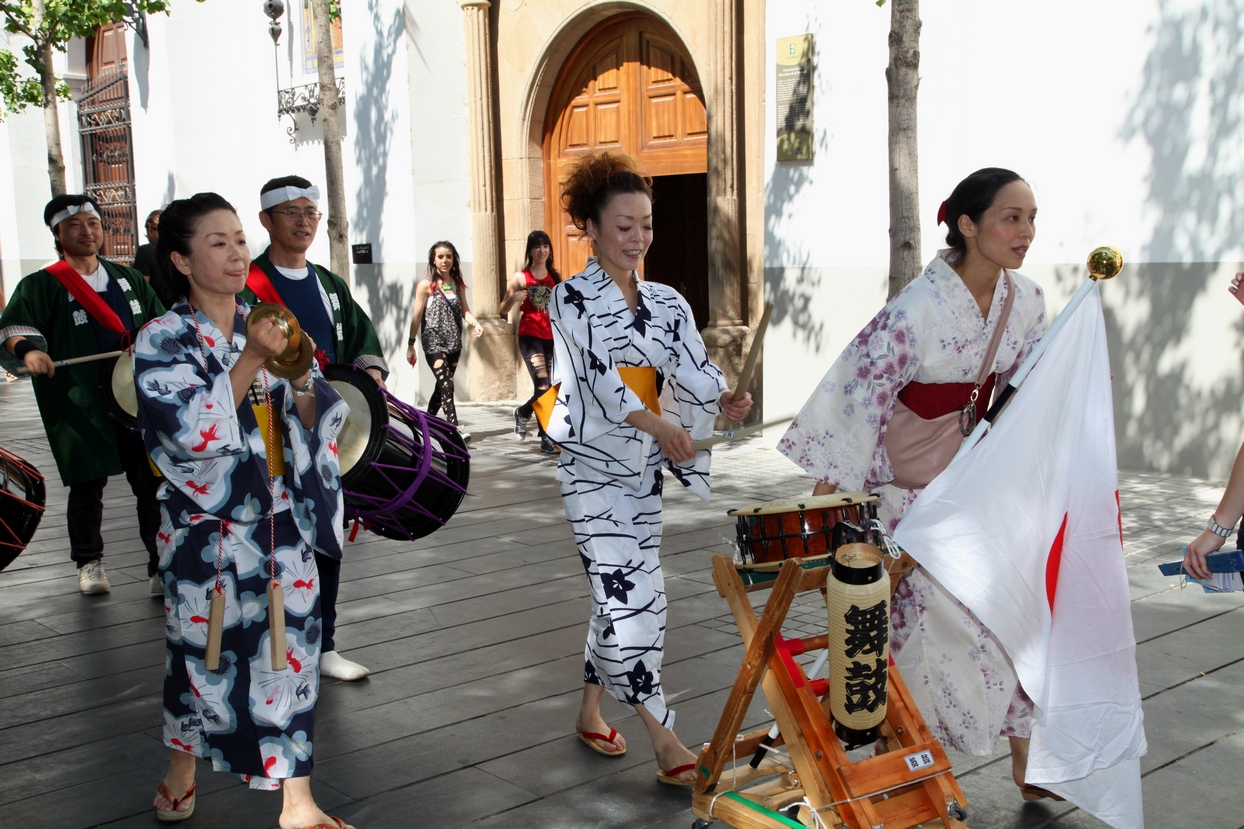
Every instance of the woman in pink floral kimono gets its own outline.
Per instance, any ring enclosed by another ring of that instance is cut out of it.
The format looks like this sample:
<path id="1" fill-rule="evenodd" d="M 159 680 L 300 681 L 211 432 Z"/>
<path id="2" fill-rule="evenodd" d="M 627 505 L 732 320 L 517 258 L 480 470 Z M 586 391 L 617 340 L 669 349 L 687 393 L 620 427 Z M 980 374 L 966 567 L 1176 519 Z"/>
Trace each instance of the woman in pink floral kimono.
<path id="1" fill-rule="evenodd" d="M 880 496 L 879 513 L 891 531 L 922 490 L 898 487 L 884 441 L 898 399 L 927 419 L 963 408 L 970 395 L 1011 290 L 1015 293 L 993 361 L 991 375 L 976 403 L 977 418 L 987 410 L 992 386 L 1003 386 L 1045 332 L 1044 298 L 1037 284 L 1013 270 L 1021 266 L 1035 235 L 1036 202 L 1027 183 L 1012 171 L 986 167 L 965 178 L 943 204 L 939 220 L 947 224 L 947 247 L 848 344 L 780 441 L 778 449 L 817 480 L 815 494 L 828 494 L 838 489 L 873 492 Z M 992 753 L 998 736 L 1010 737 L 1014 777 L 1027 799 L 1049 794 L 1023 782 L 1033 710 L 1002 647 L 971 613 L 919 566 L 905 577 L 891 604 L 892 654 L 931 729 L 943 743 L 977 756 Z"/>

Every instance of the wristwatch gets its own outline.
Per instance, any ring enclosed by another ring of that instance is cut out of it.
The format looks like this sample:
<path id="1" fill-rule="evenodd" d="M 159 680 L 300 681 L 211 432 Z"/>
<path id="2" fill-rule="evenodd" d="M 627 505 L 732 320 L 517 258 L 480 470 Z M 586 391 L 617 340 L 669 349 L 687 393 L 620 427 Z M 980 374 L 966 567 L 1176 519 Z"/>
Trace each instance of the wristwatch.
<path id="1" fill-rule="evenodd" d="M 1228 538 L 1234 530 L 1234 526 L 1230 527 L 1224 527 L 1218 524 L 1212 513 L 1207 524 L 1206 529 L 1215 534 L 1223 538 Z"/>
<path id="2" fill-rule="evenodd" d="M 300 386 L 293 385 L 295 396 L 301 397 L 314 394 L 315 386 L 314 378 L 309 375 L 306 382 Z"/>

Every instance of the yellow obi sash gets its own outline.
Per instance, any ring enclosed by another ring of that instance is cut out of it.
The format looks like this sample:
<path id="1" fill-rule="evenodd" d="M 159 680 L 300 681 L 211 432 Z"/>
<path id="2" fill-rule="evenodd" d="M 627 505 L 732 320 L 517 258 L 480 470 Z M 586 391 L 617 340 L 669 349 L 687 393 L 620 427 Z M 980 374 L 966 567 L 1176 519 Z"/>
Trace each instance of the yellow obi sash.
<path id="1" fill-rule="evenodd" d="M 264 443 L 265 451 L 268 461 L 268 472 L 270 477 L 283 476 L 285 471 L 283 451 L 283 441 L 278 440 L 275 450 L 270 442 L 269 427 L 269 407 L 267 403 L 253 404 L 252 408 Z M 278 423 L 278 433 L 281 425 Z"/>
<path id="2" fill-rule="evenodd" d="M 620 367 L 616 369 L 624 384 L 637 395 L 646 408 L 659 416 L 661 412 L 656 384 L 657 373 L 655 368 L 650 366 L 637 366 L 635 367 Z M 547 430 L 560 386 L 558 382 L 532 403 L 533 410 L 541 428 Z"/>

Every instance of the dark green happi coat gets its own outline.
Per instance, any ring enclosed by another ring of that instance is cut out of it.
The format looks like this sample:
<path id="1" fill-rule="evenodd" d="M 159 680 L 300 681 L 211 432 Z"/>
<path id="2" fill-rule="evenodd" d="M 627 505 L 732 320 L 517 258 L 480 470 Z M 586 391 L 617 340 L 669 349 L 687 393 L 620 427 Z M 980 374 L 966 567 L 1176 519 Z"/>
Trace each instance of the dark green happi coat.
<path id="1" fill-rule="evenodd" d="M 348 286 L 342 278 L 321 266 L 311 264 L 328 297 L 331 309 L 335 351 L 339 362 L 353 365 L 363 369 L 378 368 L 386 378 L 389 371 L 376 330 L 368 315 L 352 296 Z M 253 263 L 261 269 L 272 279 L 278 275 L 265 250 Z M 239 299 L 251 306 L 260 301 L 250 289 L 246 288 L 238 295 Z"/>
<path id="2" fill-rule="evenodd" d="M 104 362 L 93 362 L 57 368 L 54 376 L 33 378 L 34 390 L 45 429 L 63 484 L 67 485 L 123 473 L 113 434 L 113 426 L 101 387 Z M 16 287 L 0 320 L 0 341 L 19 334 L 32 340 L 55 361 L 98 353 L 90 317 L 83 307 L 51 273 L 42 269 L 23 278 Z M 127 301 L 129 313 L 120 314 L 121 322 L 133 332 L 165 310 L 139 271 L 100 259 L 110 279 L 116 281 Z"/>

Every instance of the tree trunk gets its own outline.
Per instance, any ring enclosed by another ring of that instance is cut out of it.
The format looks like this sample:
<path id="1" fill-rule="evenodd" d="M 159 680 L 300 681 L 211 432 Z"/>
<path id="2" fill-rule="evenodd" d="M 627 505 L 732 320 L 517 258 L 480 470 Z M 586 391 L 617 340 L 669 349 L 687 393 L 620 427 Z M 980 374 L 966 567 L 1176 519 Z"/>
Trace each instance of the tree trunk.
<path id="1" fill-rule="evenodd" d="M 350 283 L 350 264 L 348 246 L 348 219 L 345 201 L 338 91 L 335 77 L 332 38 L 332 26 L 328 0 L 311 0 L 311 13 L 315 32 L 319 85 L 319 116 L 322 120 L 328 206 L 328 233 L 330 245 L 330 269 Z"/>
<path id="2" fill-rule="evenodd" d="M 890 61 L 886 71 L 888 90 L 888 128 L 890 240 L 889 296 L 893 297 L 922 271 L 921 253 L 918 186 L 917 96 L 919 81 L 919 36 L 921 25 L 918 0 L 890 0 L 892 17 L 889 38 Z"/>
<path id="3" fill-rule="evenodd" d="M 53 197 L 67 193 L 66 172 L 60 136 L 58 101 L 56 90 L 56 78 L 53 66 L 54 49 L 50 41 L 41 39 L 36 42 L 41 69 L 39 73 L 43 94 L 43 109 L 45 124 L 49 180 Z M 46 9 L 45 0 L 32 0 L 33 12 L 32 29 L 38 35 L 43 35 L 40 31 L 45 17 Z"/>

